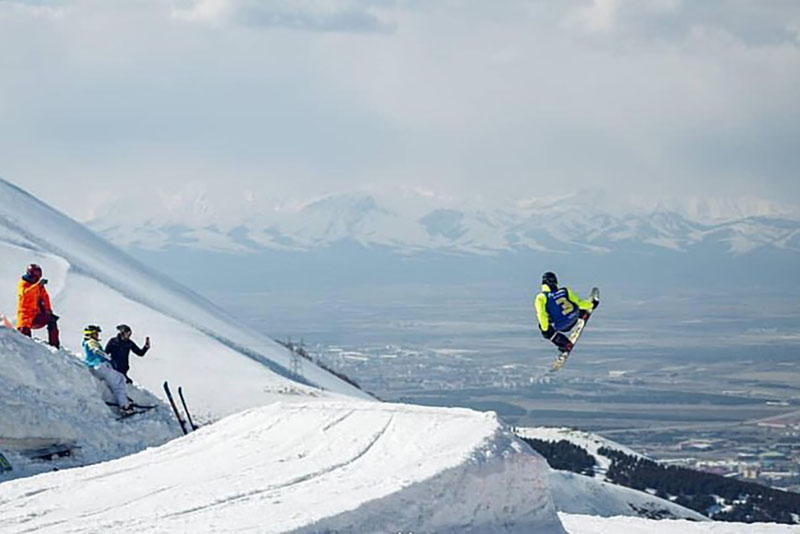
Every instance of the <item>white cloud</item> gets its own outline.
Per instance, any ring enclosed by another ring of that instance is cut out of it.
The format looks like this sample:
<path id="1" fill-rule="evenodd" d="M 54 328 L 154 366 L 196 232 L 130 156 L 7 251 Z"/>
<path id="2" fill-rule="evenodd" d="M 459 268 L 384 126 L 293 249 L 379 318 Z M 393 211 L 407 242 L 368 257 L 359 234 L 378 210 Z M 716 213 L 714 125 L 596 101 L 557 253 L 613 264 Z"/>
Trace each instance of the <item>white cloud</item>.
<path id="1" fill-rule="evenodd" d="M 614 29 L 618 14 L 623 5 L 624 0 L 592 0 L 589 4 L 578 7 L 571 13 L 567 16 L 566 21 L 568 25 L 574 25 L 586 31 L 594 33 L 607 33 Z"/>
<path id="2" fill-rule="evenodd" d="M 382 32 L 391 31 L 394 27 L 393 23 L 379 11 L 380 3 L 354 0 L 273 0 L 269 2 L 254 0 L 192 0 L 187 3 L 175 7 L 173 14 L 174 18 L 197 22 L 206 22 L 214 24 L 239 24 L 244 26 L 260 28 L 284 28 L 298 30 L 329 32 Z"/>
<path id="3" fill-rule="evenodd" d="M 132 4 L 89 0 L 30 2 L 0 0 L 0 34 L 15 46 L 0 48 L 0 173 L 74 213 L 90 211 L 83 190 L 115 192 L 184 183 L 223 184 L 280 198 L 304 197 L 363 187 L 417 187 L 445 196 L 520 198 L 573 191 L 590 186 L 657 196 L 667 193 L 701 196 L 721 190 L 777 198 L 800 198 L 800 157 L 792 141 L 800 134 L 800 50 L 797 39 L 800 10 L 790 3 L 694 2 L 667 0 L 592 2 L 378 1 L 143 0 Z M 60 9 L 58 18 L 37 16 L 39 9 Z"/>
<path id="4" fill-rule="evenodd" d="M 64 16 L 68 13 L 69 7 L 68 3 L 64 0 L 0 0 L 0 17 L 5 10 L 8 13 L 23 14 L 27 16 L 39 18 L 59 18 Z"/>

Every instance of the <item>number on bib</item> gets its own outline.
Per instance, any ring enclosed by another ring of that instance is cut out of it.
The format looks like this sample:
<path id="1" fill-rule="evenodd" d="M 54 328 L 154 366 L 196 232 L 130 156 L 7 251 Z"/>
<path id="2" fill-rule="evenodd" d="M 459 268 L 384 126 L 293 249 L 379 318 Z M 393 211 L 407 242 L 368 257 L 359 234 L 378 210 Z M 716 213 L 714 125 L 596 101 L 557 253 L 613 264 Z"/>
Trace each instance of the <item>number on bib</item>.
<path id="1" fill-rule="evenodd" d="M 557 298 L 556 303 L 561 306 L 563 315 L 567 315 L 569 314 L 574 310 L 574 306 L 570 300 L 566 297 L 562 297 L 558 299 Z"/>

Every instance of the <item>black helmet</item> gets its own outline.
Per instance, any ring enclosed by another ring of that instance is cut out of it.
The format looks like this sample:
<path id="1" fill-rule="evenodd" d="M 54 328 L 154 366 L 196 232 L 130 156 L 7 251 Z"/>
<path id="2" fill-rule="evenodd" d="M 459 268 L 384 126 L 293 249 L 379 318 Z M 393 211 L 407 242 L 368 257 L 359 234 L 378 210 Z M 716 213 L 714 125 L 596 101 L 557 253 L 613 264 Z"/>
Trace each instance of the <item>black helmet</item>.
<path id="1" fill-rule="evenodd" d="M 548 285 L 550 287 L 554 289 L 558 287 L 558 282 L 556 274 L 549 271 L 542 274 L 542 284 Z"/>
<path id="2" fill-rule="evenodd" d="M 121 334 L 127 333 L 131 333 L 132 331 L 130 327 L 125 324 L 121 324 L 116 327 L 117 331 Z"/>

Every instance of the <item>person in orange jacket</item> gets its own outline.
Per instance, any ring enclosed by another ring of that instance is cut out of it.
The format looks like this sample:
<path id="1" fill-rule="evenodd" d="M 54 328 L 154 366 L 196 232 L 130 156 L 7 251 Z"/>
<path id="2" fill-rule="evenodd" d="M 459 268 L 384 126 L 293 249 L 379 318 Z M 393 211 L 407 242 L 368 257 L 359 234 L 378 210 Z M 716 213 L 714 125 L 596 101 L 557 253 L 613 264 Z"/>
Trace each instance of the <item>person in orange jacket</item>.
<path id="1" fill-rule="evenodd" d="M 53 313 L 48 292 L 45 287 L 47 279 L 42 278 L 42 268 L 36 264 L 29 265 L 18 286 L 17 329 L 23 334 L 30 337 L 33 330 L 48 327 L 48 343 L 56 348 L 60 347 L 59 332 L 57 325 L 58 316 Z"/>

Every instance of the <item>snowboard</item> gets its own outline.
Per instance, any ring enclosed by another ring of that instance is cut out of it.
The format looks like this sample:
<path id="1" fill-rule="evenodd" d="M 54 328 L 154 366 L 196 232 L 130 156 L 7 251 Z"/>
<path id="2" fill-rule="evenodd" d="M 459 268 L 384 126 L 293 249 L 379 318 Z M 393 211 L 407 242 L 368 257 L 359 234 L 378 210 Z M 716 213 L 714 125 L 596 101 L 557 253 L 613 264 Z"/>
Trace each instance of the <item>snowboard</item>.
<path id="1" fill-rule="evenodd" d="M 552 364 L 550 370 L 551 373 L 556 372 L 564 366 L 582 333 L 588 320 L 593 312 L 588 310 L 588 315 L 584 318 L 580 318 L 571 332 L 568 337 L 573 346 L 570 351 L 561 351 Z M 590 291 L 589 300 L 594 301 L 599 301 L 599 289 L 595 287 Z"/>

